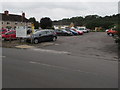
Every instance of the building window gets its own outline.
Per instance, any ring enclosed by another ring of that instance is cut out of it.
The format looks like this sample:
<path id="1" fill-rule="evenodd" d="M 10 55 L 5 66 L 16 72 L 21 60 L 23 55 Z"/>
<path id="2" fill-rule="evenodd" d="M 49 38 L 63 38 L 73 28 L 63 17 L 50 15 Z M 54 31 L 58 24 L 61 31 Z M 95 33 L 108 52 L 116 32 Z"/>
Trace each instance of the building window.
<path id="1" fill-rule="evenodd" d="M 7 24 L 10 24 L 8 21 Z"/>
<path id="2" fill-rule="evenodd" d="M 15 22 L 15 26 L 16 25 L 19 23 Z"/>
<path id="3" fill-rule="evenodd" d="M 14 26 L 14 30 L 16 30 L 16 26 Z"/>
<path id="4" fill-rule="evenodd" d="M 6 26 L 7 29 L 11 29 L 13 27 L 9 26 Z"/>

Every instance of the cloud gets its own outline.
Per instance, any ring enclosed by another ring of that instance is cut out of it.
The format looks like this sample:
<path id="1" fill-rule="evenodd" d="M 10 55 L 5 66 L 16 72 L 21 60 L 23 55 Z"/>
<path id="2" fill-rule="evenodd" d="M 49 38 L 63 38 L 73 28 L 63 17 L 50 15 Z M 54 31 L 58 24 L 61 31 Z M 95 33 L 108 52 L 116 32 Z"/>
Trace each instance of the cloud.
<path id="1" fill-rule="evenodd" d="M 1 2 L 10 2 L 8 1 L 13 2 L 119 2 L 119 0 L 59 0 L 61 1 L 57 0 L 1 0 Z"/>
<path id="2" fill-rule="evenodd" d="M 35 17 L 38 21 L 43 17 L 47 16 L 51 18 L 52 20 L 72 17 L 73 16 L 85 16 L 91 14 L 95 14 L 103 16 L 108 15 L 110 15 L 118 13 L 118 2 L 2 2 L 2 11 L 7 10 L 11 11 L 10 12 L 10 13 L 21 14 L 23 10 L 26 13 L 26 17 L 30 18 L 31 17 Z M 115 0 L 111 0 L 113 1 Z"/>

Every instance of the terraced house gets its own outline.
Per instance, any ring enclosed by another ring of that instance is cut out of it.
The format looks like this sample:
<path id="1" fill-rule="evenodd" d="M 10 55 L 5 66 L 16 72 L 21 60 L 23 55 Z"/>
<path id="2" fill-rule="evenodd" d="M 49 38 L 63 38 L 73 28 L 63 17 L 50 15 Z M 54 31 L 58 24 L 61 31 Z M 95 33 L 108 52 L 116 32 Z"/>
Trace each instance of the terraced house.
<path id="1" fill-rule="evenodd" d="M 32 24 L 25 16 L 25 13 L 23 13 L 20 15 L 13 14 L 9 14 L 9 11 L 5 10 L 7 11 L 4 11 L 4 13 L 0 13 L 0 28 L 14 29 L 17 27 L 15 26 L 26 26 L 31 27 L 31 23 Z"/>

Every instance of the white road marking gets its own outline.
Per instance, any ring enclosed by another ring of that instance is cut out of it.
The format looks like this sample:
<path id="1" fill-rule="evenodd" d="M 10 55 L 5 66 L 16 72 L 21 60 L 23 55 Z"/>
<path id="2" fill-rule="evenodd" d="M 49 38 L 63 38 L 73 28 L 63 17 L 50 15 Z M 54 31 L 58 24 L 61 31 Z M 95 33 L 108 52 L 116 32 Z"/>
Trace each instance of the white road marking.
<path id="1" fill-rule="evenodd" d="M 0 58 L 5 58 L 7 56 L 0 56 Z"/>
<path id="2" fill-rule="evenodd" d="M 43 49 L 33 49 L 31 50 L 38 51 L 50 53 L 59 54 L 70 54 L 70 52 L 62 51 L 51 50 Z"/>
<path id="3" fill-rule="evenodd" d="M 35 64 L 39 64 L 40 65 L 49 67 L 56 68 L 64 70 L 70 70 L 76 72 L 85 73 L 89 74 L 88 73 L 92 74 L 97 75 L 97 73 L 90 72 L 79 70 L 76 69 L 76 70 L 69 68 L 59 66 L 47 64 L 38 62 L 31 61 L 28 63 Z"/>

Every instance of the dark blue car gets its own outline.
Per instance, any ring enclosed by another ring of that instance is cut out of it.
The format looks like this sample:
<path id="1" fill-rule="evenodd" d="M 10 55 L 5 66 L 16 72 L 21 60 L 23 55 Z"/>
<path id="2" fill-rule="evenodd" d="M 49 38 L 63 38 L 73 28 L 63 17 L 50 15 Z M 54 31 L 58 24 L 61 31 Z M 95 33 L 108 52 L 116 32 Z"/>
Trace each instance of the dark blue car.
<path id="1" fill-rule="evenodd" d="M 70 33 L 71 31 L 74 35 L 78 35 L 78 32 L 75 31 L 70 29 Z"/>

